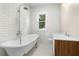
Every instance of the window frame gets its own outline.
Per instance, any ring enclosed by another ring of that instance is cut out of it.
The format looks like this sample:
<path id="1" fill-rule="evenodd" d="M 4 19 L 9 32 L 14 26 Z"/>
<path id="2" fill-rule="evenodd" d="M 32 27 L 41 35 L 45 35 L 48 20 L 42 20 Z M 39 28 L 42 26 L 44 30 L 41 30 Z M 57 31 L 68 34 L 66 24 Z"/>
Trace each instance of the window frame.
<path id="1" fill-rule="evenodd" d="M 38 18 L 38 26 L 39 30 L 45 30 L 46 28 L 46 13 L 39 13 Z M 41 22 L 45 22 L 45 27 L 43 28 L 39 28 L 39 23 Z M 39 21 L 40 17 L 40 15 L 45 15 L 45 21 Z"/>

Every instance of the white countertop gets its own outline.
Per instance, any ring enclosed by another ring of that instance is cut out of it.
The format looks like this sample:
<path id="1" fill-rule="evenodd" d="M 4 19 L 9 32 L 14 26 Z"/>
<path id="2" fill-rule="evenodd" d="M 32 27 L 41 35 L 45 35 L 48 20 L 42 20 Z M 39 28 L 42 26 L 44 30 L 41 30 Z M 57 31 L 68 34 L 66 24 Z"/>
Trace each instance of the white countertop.
<path id="1" fill-rule="evenodd" d="M 79 41 L 79 37 L 75 36 L 71 36 L 71 35 L 68 36 L 64 34 L 56 33 L 58 34 L 53 34 L 53 38 L 52 36 L 53 40 L 61 40 L 74 41 Z"/>

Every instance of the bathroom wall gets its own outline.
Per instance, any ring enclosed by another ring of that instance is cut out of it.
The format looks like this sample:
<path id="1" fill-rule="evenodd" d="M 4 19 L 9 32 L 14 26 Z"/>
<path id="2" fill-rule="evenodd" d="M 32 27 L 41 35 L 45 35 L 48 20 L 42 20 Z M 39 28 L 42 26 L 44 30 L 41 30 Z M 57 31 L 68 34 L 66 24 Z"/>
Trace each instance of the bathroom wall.
<path id="1" fill-rule="evenodd" d="M 26 4 L 22 6 L 21 5 L 20 12 L 20 29 L 22 33 L 22 37 L 28 35 L 30 32 L 30 6 Z M 24 7 L 29 8 L 27 10 L 25 9 L 24 8 Z"/>
<path id="2" fill-rule="evenodd" d="M 0 42 L 3 41 L 11 39 L 14 39 L 16 35 L 15 35 L 17 31 L 18 25 L 18 11 L 17 13 L 18 6 L 21 4 L 13 4 L 3 3 L 1 4 L 0 5 Z"/>
<path id="3" fill-rule="evenodd" d="M 79 4 L 78 3 L 76 4 L 77 3 L 74 3 L 70 4 L 64 4 L 61 6 L 62 10 L 61 23 L 62 28 L 61 26 L 62 29 L 62 32 L 66 32 L 71 35 L 78 36 L 79 36 Z"/>
<path id="4" fill-rule="evenodd" d="M 40 5 L 37 5 L 33 7 L 31 7 L 31 24 L 32 28 L 31 26 L 32 33 L 38 33 L 40 36 L 40 40 L 38 41 L 43 42 L 48 42 L 47 39 L 48 35 L 55 33 L 61 32 L 60 31 L 60 4 L 47 4 L 43 5 L 45 4 L 42 5 L 38 4 Z M 46 28 L 42 30 L 43 29 L 39 29 L 39 14 L 46 14 Z"/>

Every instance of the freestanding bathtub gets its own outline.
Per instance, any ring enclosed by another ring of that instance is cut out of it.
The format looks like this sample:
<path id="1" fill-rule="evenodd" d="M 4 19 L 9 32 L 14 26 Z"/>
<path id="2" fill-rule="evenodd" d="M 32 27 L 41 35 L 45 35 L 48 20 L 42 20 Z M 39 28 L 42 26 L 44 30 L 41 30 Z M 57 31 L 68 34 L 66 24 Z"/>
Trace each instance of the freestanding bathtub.
<path id="1" fill-rule="evenodd" d="M 38 35 L 36 34 L 29 34 L 31 35 L 27 35 L 27 36 L 22 38 L 21 40 L 22 40 L 21 44 L 20 45 L 20 40 L 19 39 L 7 41 L 1 44 L 0 45 L 1 48 L 5 48 L 5 49 L 7 52 L 9 56 L 21 56 L 29 52 L 35 45 L 37 41 Z"/>

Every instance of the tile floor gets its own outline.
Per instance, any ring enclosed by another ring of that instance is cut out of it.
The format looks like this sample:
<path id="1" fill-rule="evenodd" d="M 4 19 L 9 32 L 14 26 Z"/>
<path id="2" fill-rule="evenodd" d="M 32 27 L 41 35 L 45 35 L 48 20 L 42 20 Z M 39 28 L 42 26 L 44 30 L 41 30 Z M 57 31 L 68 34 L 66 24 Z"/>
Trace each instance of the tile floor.
<path id="1" fill-rule="evenodd" d="M 29 53 L 24 56 L 52 56 L 52 50 L 49 45 L 49 44 L 42 43 L 40 44 L 39 44 L 37 48 L 33 47 L 35 48 L 31 48 L 33 49 L 29 52 L 27 52 Z"/>

